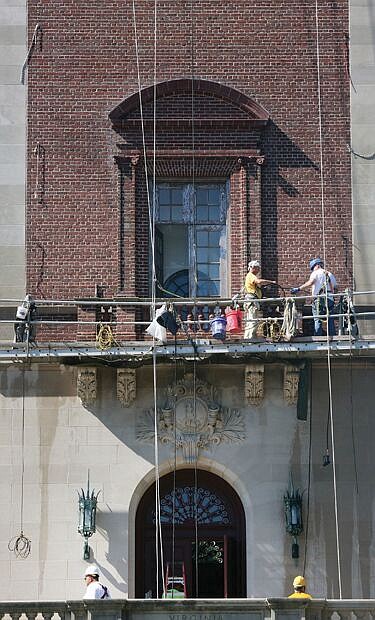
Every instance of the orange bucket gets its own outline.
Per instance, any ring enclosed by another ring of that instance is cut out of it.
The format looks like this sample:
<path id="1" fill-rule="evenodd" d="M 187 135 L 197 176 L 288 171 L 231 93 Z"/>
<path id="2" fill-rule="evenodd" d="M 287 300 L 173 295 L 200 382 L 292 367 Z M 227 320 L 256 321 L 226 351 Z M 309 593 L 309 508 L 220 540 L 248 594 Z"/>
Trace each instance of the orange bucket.
<path id="1" fill-rule="evenodd" d="M 227 331 L 234 334 L 242 332 L 241 324 L 242 318 L 242 314 L 241 310 L 237 309 L 228 309 L 226 311 L 227 327 Z"/>

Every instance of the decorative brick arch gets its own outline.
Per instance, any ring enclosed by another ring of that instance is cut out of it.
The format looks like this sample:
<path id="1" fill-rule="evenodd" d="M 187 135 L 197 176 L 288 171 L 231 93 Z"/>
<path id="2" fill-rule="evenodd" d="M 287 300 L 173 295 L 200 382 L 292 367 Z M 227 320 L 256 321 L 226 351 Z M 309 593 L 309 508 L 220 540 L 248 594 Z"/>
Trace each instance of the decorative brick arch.
<path id="1" fill-rule="evenodd" d="M 215 82 L 196 78 L 193 80 L 186 78 L 166 81 L 156 84 L 156 100 L 178 94 L 190 94 L 211 96 L 217 99 L 231 104 L 243 112 L 247 113 L 248 117 L 265 125 L 269 119 L 269 114 L 265 108 L 243 93 L 231 87 Z M 109 116 L 113 123 L 128 116 L 131 112 L 139 107 L 139 93 L 137 92 L 129 96 L 120 104 L 113 109 Z M 142 103 L 146 104 L 153 101 L 154 97 L 154 86 L 152 85 L 141 90 L 142 99 Z"/>

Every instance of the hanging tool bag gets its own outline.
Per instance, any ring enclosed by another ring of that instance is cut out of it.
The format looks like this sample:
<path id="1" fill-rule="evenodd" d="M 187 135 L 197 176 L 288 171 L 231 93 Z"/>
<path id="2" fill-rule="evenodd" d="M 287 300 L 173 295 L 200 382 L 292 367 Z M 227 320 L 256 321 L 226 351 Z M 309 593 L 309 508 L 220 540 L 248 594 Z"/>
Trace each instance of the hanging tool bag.
<path id="1" fill-rule="evenodd" d="M 166 310 L 157 317 L 156 320 L 159 324 L 169 331 L 172 335 L 176 335 L 179 328 L 179 325 L 176 319 L 176 314 L 171 304 Z"/>

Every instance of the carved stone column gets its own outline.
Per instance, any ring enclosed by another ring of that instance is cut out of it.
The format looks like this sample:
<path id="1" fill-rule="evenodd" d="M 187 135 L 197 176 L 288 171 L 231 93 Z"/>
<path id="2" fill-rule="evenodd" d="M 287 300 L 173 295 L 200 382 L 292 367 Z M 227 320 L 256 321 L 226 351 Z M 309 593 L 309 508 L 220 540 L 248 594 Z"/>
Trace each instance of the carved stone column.
<path id="1" fill-rule="evenodd" d="M 81 401 L 83 405 L 87 405 L 91 404 L 95 402 L 97 397 L 97 369 L 93 367 L 87 367 L 78 369 L 77 384 L 77 394 Z"/>
<path id="2" fill-rule="evenodd" d="M 283 388 L 284 394 L 284 399 L 287 404 L 292 405 L 297 404 L 298 396 L 298 390 L 300 374 L 300 368 L 293 365 L 285 365 L 284 368 L 284 384 Z"/>
<path id="3" fill-rule="evenodd" d="M 256 406 L 261 404 L 264 398 L 264 364 L 258 363 L 253 363 L 245 366 L 245 401 L 247 404 L 256 405 Z"/>
<path id="4" fill-rule="evenodd" d="M 118 399 L 124 407 L 128 407 L 132 404 L 136 397 L 136 369 L 117 369 L 117 397 Z"/>

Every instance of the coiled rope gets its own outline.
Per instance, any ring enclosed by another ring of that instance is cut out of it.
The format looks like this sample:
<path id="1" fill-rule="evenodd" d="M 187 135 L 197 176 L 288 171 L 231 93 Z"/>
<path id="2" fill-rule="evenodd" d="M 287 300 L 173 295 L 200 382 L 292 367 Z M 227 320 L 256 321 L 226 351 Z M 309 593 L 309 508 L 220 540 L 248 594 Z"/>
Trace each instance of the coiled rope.
<path id="1" fill-rule="evenodd" d="M 99 327 L 98 332 L 96 338 L 96 347 L 101 350 L 105 350 L 117 345 L 117 343 L 115 339 L 111 328 L 109 324 L 100 323 L 98 327 Z"/>

